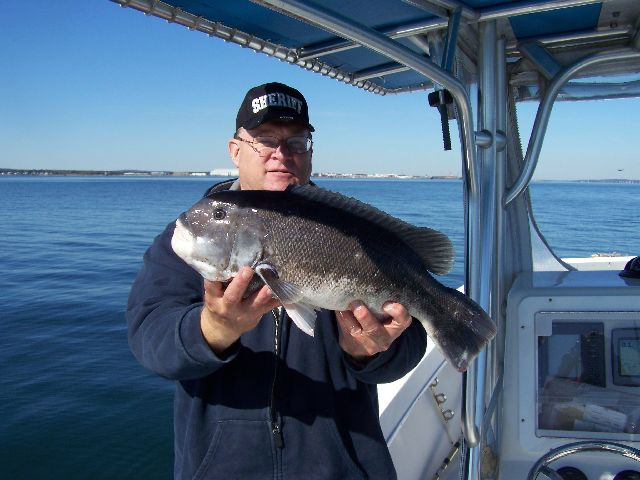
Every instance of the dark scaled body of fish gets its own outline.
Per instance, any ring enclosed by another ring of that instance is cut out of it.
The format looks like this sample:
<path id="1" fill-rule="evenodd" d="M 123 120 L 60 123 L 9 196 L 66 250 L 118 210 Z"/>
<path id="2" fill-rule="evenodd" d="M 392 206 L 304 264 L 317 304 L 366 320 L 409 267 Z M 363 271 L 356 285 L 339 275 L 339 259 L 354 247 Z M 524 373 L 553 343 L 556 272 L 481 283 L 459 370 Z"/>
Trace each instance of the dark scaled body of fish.
<path id="1" fill-rule="evenodd" d="M 284 305 L 289 315 L 300 328 L 312 335 L 316 315 L 314 309 L 346 310 L 352 301 L 361 300 L 376 314 L 383 316 L 382 306 L 387 300 L 403 304 L 414 318 L 418 319 L 451 364 L 460 371 L 464 371 L 469 363 L 495 334 L 495 326 L 487 314 L 467 296 L 436 281 L 428 271 L 441 275 L 449 270 L 453 259 L 452 245 L 445 235 L 432 229 L 415 227 L 360 201 L 313 186 L 294 186 L 283 192 L 263 191 L 225 191 L 209 194 L 177 219 L 172 245 L 175 252 L 205 278 L 226 282 L 244 266 L 251 266 Z"/>

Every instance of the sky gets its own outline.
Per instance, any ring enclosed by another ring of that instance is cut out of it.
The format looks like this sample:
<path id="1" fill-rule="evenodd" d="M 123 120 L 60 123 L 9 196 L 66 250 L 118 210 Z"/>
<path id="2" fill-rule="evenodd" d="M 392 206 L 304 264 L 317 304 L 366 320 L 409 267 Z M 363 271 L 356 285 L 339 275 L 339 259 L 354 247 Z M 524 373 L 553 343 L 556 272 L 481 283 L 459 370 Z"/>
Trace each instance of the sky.
<path id="1" fill-rule="evenodd" d="M 204 171 L 232 167 L 226 144 L 233 132 L 237 110 L 246 91 L 253 86 L 276 80 L 297 87 L 307 99 L 314 128 L 314 172 L 425 175 L 461 175 L 461 156 L 455 122 L 451 122 L 453 151 L 443 152 L 439 113 L 427 105 L 427 92 L 380 96 L 206 35 L 118 5 L 107 0 L 0 0 L 0 168 L 51 169 Z M 640 165 L 637 150 L 639 100 L 616 100 L 594 103 L 561 103 L 554 107 L 535 179 L 582 179 L 627 178 L 640 179 Z M 525 102 L 518 107 L 520 125 L 525 148 L 537 105 Z M 592 125 L 584 121 L 588 116 L 599 120 Z"/>

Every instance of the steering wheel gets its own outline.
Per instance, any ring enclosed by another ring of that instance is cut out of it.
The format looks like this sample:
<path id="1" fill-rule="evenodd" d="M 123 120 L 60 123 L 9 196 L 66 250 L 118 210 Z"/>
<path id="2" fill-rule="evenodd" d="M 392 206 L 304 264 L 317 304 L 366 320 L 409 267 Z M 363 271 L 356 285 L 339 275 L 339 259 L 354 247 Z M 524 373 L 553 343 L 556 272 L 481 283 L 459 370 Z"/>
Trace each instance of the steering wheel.
<path id="1" fill-rule="evenodd" d="M 527 480 L 536 480 L 539 474 L 542 473 L 552 480 L 563 480 L 556 470 L 552 469 L 548 465 L 557 460 L 576 453 L 583 452 L 588 452 L 601 451 L 619 454 L 636 461 L 640 463 L 640 450 L 622 444 L 605 441 L 581 441 L 573 443 L 567 444 L 551 450 L 540 458 L 533 466 L 529 472 Z"/>

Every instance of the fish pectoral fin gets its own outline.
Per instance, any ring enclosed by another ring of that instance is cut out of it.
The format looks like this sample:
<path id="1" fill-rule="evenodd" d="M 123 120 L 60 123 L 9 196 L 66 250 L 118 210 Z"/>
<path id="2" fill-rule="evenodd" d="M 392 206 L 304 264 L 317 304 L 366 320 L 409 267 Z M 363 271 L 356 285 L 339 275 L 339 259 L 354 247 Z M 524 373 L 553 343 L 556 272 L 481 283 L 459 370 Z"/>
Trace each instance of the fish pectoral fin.
<path id="1" fill-rule="evenodd" d="M 259 264 L 254 267 L 255 272 L 270 289 L 277 298 L 281 301 L 283 305 L 288 304 L 293 304 L 301 301 L 304 297 L 304 295 L 298 287 L 290 283 L 281 280 L 275 268 L 270 264 L 265 262 Z"/>
<path id="2" fill-rule="evenodd" d="M 294 304 L 283 304 L 286 311 L 297 327 L 305 333 L 313 337 L 314 335 L 314 330 L 316 319 L 316 313 L 313 307 L 304 303 L 298 303 Z"/>
<path id="3" fill-rule="evenodd" d="M 283 305 L 289 316 L 300 330 L 309 335 L 314 337 L 314 329 L 316 318 L 316 312 L 312 306 L 304 302 L 305 296 L 301 289 L 295 285 L 280 280 L 277 271 L 274 266 L 266 262 L 258 263 L 254 268 L 255 272 L 270 289 L 273 293 Z"/>
<path id="4" fill-rule="evenodd" d="M 275 267 L 271 264 L 267 262 L 259 262 L 254 265 L 253 268 L 256 274 L 263 280 L 266 284 L 268 279 L 277 280 L 279 277 L 278 273 Z"/>

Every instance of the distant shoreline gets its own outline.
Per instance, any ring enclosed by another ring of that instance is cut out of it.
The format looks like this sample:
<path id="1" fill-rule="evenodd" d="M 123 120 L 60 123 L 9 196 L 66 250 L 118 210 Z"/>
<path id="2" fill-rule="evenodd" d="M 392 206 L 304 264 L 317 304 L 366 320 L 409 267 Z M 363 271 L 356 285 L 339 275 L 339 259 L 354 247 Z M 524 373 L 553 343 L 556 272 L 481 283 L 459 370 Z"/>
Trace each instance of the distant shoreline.
<path id="1" fill-rule="evenodd" d="M 230 171 L 223 173 L 217 173 L 220 171 L 204 172 L 199 172 L 195 171 L 187 172 L 163 171 L 127 170 L 62 170 L 40 169 L 14 169 L 0 168 L 0 176 L 120 176 L 133 177 L 137 176 L 166 177 L 229 177 L 237 176 L 237 172 Z M 312 178 L 350 178 L 354 179 L 379 178 L 420 179 L 440 179 L 461 180 L 461 177 L 445 175 L 446 176 L 426 176 L 395 174 L 394 173 L 384 174 L 342 173 L 313 173 Z"/>
<path id="2" fill-rule="evenodd" d="M 44 176 L 73 177 L 80 176 L 113 177 L 117 176 L 128 177 L 209 177 L 216 178 L 223 177 L 227 178 L 237 176 L 237 172 L 229 171 L 225 173 L 219 173 L 221 170 L 208 172 L 190 171 L 186 172 L 166 171 L 126 170 L 64 170 L 42 169 L 20 169 L 0 168 L 0 176 Z M 391 173 L 385 174 L 343 173 L 328 173 L 318 172 L 312 174 L 312 178 L 353 179 L 418 179 L 441 180 L 462 180 L 461 176 L 445 175 L 407 175 Z M 640 179 L 628 179 L 584 179 L 562 180 L 536 180 L 540 182 L 563 182 L 612 183 L 635 184 L 640 183 Z"/>

